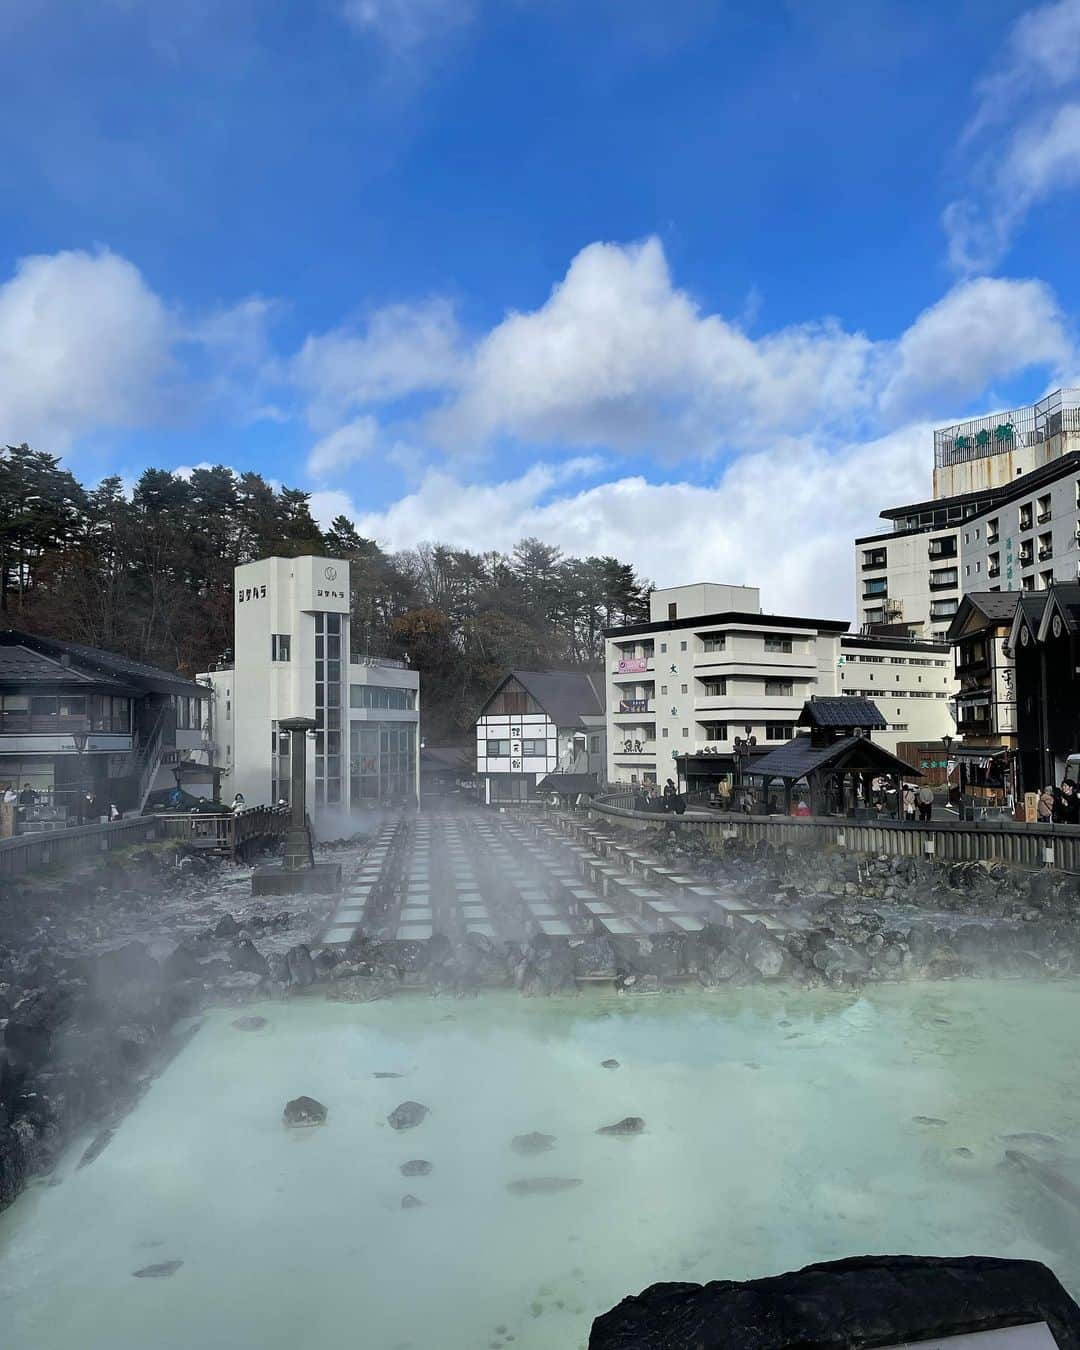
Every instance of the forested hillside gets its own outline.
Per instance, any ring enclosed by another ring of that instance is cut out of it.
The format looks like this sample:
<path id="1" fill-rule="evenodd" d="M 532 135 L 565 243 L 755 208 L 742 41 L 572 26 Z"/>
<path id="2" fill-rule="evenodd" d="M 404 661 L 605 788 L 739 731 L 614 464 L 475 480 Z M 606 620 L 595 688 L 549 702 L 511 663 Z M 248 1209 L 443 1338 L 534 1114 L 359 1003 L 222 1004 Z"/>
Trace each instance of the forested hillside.
<path id="1" fill-rule="evenodd" d="M 0 624 L 77 640 L 192 674 L 215 663 L 231 646 L 233 566 L 264 556 L 324 553 L 351 561 L 353 651 L 378 656 L 406 657 L 422 674 L 425 732 L 430 741 L 458 734 L 470 725 L 479 703 L 506 667 L 561 668 L 594 663 L 602 653 L 602 627 L 642 618 L 647 613 L 647 587 L 630 565 L 610 557 L 571 558 L 536 539 L 523 539 L 510 555 L 461 551 L 434 543 L 403 552 L 386 552 L 340 515 L 324 533 L 312 517 L 307 493 L 283 487 L 276 490 L 256 473 L 236 474 L 224 466 L 195 470 L 188 479 L 155 468 L 144 471 L 129 499 L 118 476 L 86 489 L 54 457 L 23 445 L 0 450 Z"/>

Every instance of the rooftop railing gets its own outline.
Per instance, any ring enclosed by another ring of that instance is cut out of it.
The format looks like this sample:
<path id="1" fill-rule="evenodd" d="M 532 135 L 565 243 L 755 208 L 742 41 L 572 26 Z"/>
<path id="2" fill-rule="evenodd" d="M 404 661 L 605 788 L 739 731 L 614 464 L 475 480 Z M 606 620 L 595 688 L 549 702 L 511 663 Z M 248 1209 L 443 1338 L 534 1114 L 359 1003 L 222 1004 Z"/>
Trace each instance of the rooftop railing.
<path id="1" fill-rule="evenodd" d="M 1012 450 L 1019 447 L 1032 447 L 1063 433 L 1080 433 L 1080 387 L 1056 390 L 1031 406 L 972 419 L 934 431 L 935 467 L 945 467 Z"/>

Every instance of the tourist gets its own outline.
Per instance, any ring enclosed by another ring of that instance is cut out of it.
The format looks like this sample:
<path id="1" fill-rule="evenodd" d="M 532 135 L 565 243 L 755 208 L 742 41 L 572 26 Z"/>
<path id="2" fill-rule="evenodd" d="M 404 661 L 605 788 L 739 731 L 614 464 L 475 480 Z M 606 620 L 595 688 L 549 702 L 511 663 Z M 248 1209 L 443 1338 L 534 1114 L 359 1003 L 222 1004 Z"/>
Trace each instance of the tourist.
<path id="1" fill-rule="evenodd" d="M 914 786 L 909 783 L 905 783 L 903 789 L 903 812 L 905 820 L 910 821 L 914 821 L 916 817 L 916 794 Z"/>
<path id="2" fill-rule="evenodd" d="M 235 813 L 245 809 L 245 800 L 242 792 L 237 792 L 234 796 L 231 806 L 231 810 Z"/>
<path id="3" fill-rule="evenodd" d="M 109 820 L 114 822 L 122 819 L 122 812 L 116 803 L 111 803 L 109 811 Z"/>
<path id="4" fill-rule="evenodd" d="M 675 801 L 678 795 L 674 782 L 669 778 L 666 782 L 663 790 L 664 806 L 665 811 L 670 812 L 675 809 Z"/>
<path id="5" fill-rule="evenodd" d="M 1065 780 L 1061 785 L 1053 789 L 1052 822 L 1060 824 L 1067 823 L 1068 815 L 1068 805 Z"/>
<path id="6" fill-rule="evenodd" d="M 1063 823 L 1074 824 L 1080 824 L 1080 793 L 1078 793 L 1076 782 L 1070 778 L 1065 778 L 1062 783 L 1063 814 L 1064 818 Z"/>
<path id="7" fill-rule="evenodd" d="M 934 794 L 932 788 L 927 784 L 922 784 L 916 794 L 919 822 L 930 822 L 934 800 Z"/>
<path id="8" fill-rule="evenodd" d="M 1053 786 L 1045 786 L 1039 796 L 1037 804 L 1037 822 L 1042 823 L 1048 823 L 1052 821 L 1055 801 L 1055 792 Z"/>

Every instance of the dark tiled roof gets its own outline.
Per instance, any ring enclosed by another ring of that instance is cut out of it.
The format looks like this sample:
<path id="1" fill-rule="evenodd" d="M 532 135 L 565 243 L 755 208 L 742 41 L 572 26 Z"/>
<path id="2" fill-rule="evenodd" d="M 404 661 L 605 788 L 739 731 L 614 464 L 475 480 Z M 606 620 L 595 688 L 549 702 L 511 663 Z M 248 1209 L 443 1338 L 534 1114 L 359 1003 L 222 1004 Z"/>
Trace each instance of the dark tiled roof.
<path id="1" fill-rule="evenodd" d="M 978 611 L 986 620 L 988 624 L 996 624 L 1011 623 L 1015 616 L 1019 593 L 1014 591 L 971 591 L 963 596 L 947 630 L 947 639 L 952 641 L 959 637 L 973 610 Z"/>
<path id="2" fill-rule="evenodd" d="M 74 666 L 65 666 L 59 661 L 20 644 L 0 644 L 0 684 L 13 686 L 38 685 L 43 687 L 76 686 L 103 688 L 118 693 L 131 693 L 130 687 L 105 675 L 85 673 Z"/>
<path id="3" fill-rule="evenodd" d="M 538 791 L 549 791 L 564 794 L 594 794 L 600 790 L 596 776 L 592 774 L 567 774 L 553 773 L 548 775 L 537 784 Z"/>
<path id="4" fill-rule="evenodd" d="M 752 761 L 746 772 L 753 777 L 778 778 L 794 781 L 811 773 L 843 764 L 854 770 L 875 773 L 899 773 L 905 777 L 922 776 L 921 771 L 906 764 L 866 737 L 855 736 L 843 737 L 825 746 L 814 747 L 810 735 L 800 735 L 760 759 Z"/>
<path id="5" fill-rule="evenodd" d="M 13 645 L 22 645 L 43 656 L 57 660 L 65 656 L 70 658 L 72 665 L 93 679 L 100 677 L 121 681 L 137 690 L 194 696 L 209 697 L 209 690 L 175 672 L 171 672 L 107 651 L 60 639 L 10 630 L 0 633 L 0 648 Z"/>
<path id="6" fill-rule="evenodd" d="M 805 702 L 797 724 L 823 728 L 865 727 L 882 730 L 887 727 L 887 721 L 872 700 L 851 696 L 834 697 L 815 697 Z"/>
<path id="7" fill-rule="evenodd" d="M 1080 630 L 1080 584 L 1074 582 L 1070 583 L 1056 583 L 1053 587 L 1051 593 L 1056 610 L 1060 612 L 1070 630 L 1075 633 Z"/>
<path id="8" fill-rule="evenodd" d="M 577 671 L 568 672 L 512 670 L 507 677 L 516 679 L 540 706 L 556 726 L 580 726 L 583 716 L 601 717 L 605 710 L 603 677 L 596 673 Z"/>

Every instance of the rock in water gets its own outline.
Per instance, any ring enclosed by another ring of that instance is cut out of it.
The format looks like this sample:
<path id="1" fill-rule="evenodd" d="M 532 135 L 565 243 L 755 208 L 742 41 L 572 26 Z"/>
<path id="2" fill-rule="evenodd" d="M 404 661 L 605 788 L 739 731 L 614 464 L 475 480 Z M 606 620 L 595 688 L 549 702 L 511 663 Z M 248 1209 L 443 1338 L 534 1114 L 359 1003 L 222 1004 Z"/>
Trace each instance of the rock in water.
<path id="1" fill-rule="evenodd" d="M 253 1015 L 251 1016 L 243 1016 L 233 1020 L 232 1025 L 235 1029 L 246 1031 L 251 1031 L 260 1030 L 268 1024 L 268 1019 L 261 1016 Z"/>
<path id="2" fill-rule="evenodd" d="M 609 1070 L 613 1070 L 619 1068 L 621 1063 L 616 1059 L 607 1059 L 602 1062 L 601 1066 Z"/>
<path id="3" fill-rule="evenodd" d="M 642 1117 L 627 1117 L 616 1123 L 599 1128 L 596 1132 L 603 1135 L 630 1136 L 642 1133 L 645 1128 L 645 1122 Z"/>
<path id="4" fill-rule="evenodd" d="M 384 1071 L 382 1072 L 374 1072 L 372 1076 L 376 1079 L 398 1079 L 404 1076 L 401 1073 Z"/>
<path id="5" fill-rule="evenodd" d="M 181 1260 L 172 1260 L 149 1265 L 132 1272 L 134 1278 L 163 1278 L 171 1276 L 185 1263 Z"/>
<path id="6" fill-rule="evenodd" d="M 584 1183 L 578 1178 L 548 1177 L 532 1177 L 509 1182 L 506 1188 L 514 1194 L 523 1195 L 552 1194 L 575 1188 Z"/>
<path id="7" fill-rule="evenodd" d="M 423 1202 L 414 1195 L 408 1194 L 401 1199 L 401 1209 L 409 1209 L 422 1207 Z"/>
<path id="8" fill-rule="evenodd" d="M 306 1126 L 317 1125 L 325 1123 L 328 1113 L 327 1107 L 320 1102 L 308 1096 L 301 1096 L 288 1102 L 285 1107 L 283 1118 L 285 1124 L 289 1126 Z"/>
<path id="9" fill-rule="evenodd" d="M 419 1159 L 412 1159 L 402 1164 L 399 1170 L 403 1176 L 421 1176 L 430 1174 L 432 1170 L 432 1165 L 430 1161 Z"/>
<path id="10" fill-rule="evenodd" d="M 555 1145 L 555 1136 L 537 1132 L 516 1136 L 511 1140 L 511 1148 L 518 1153 L 528 1155 L 536 1154 L 550 1150 Z"/>
<path id="11" fill-rule="evenodd" d="M 86 1149 L 81 1157 L 76 1170 L 83 1168 L 93 1162 L 107 1146 L 113 1137 L 114 1131 L 110 1126 L 99 1132 Z"/>
<path id="12" fill-rule="evenodd" d="M 396 1130 L 408 1129 L 419 1125 L 426 1117 L 429 1109 L 424 1105 L 413 1101 L 407 1101 L 400 1104 L 387 1117 L 389 1124 Z"/>
<path id="13" fill-rule="evenodd" d="M 912 1117 L 913 1122 L 921 1125 L 938 1127 L 946 1125 L 947 1122 L 943 1119 L 929 1116 L 918 1115 Z"/>

